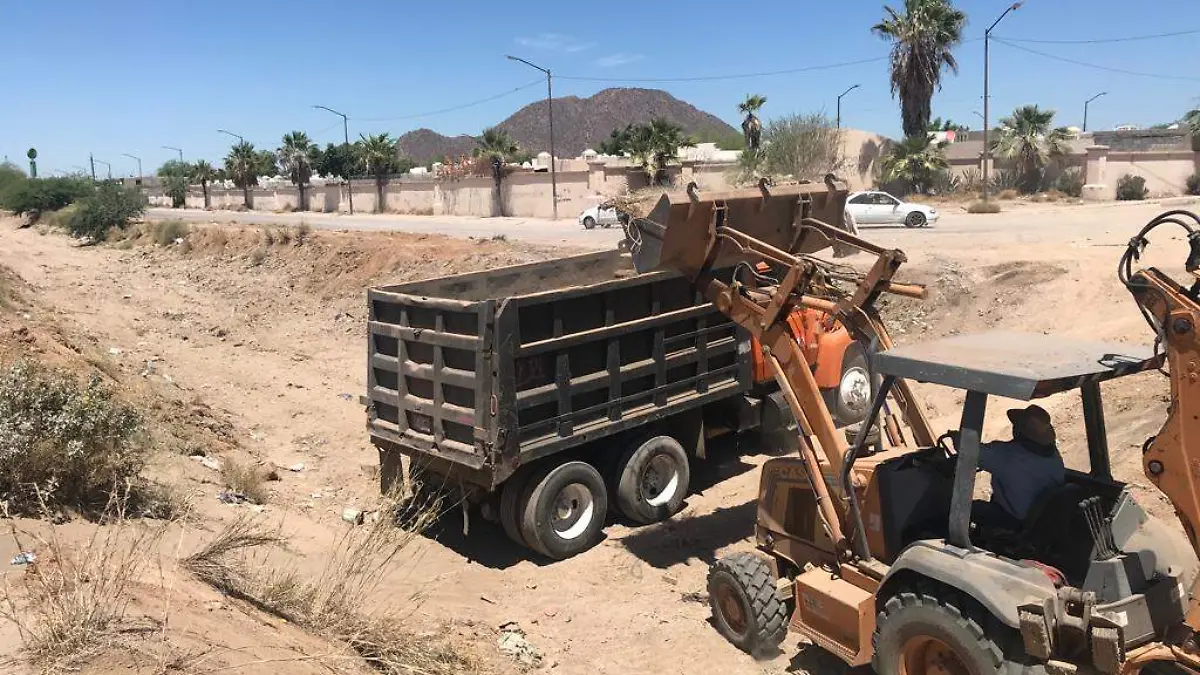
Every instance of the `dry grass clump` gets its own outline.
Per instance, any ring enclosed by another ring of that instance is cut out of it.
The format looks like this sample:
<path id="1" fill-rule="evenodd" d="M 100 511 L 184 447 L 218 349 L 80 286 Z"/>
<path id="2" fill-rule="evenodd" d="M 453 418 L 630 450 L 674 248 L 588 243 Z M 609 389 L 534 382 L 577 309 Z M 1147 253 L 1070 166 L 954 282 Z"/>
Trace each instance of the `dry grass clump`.
<path id="1" fill-rule="evenodd" d="M 975 201 L 967 207 L 967 212 L 974 214 L 992 214 L 999 213 L 1001 209 L 1000 205 L 993 201 Z"/>
<path id="2" fill-rule="evenodd" d="M 205 547 L 183 561 L 183 565 L 207 583 L 304 628 L 344 644 L 375 669 L 390 675 L 421 673 L 444 675 L 474 672 L 480 667 L 476 660 L 438 637 L 414 634 L 403 622 L 420 602 L 414 593 L 407 602 L 391 603 L 383 613 L 371 610 L 382 580 L 419 536 L 440 515 L 441 503 L 435 497 L 419 504 L 390 498 L 361 525 L 348 527 L 332 544 L 321 569 L 314 574 L 303 574 L 294 566 L 272 562 L 271 548 L 283 543 L 278 535 L 259 522 L 246 517 L 234 522 Z"/>
<path id="3" fill-rule="evenodd" d="M 129 493 L 114 494 L 104 511 L 106 525 L 95 528 L 86 542 L 69 550 L 59 537 L 59 525 L 50 525 L 44 534 L 22 532 L 9 520 L 10 534 L 18 550 L 36 553 L 36 560 L 27 567 L 19 582 L 14 584 L 15 574 L 4 575 L 0 615 L 17 626 L 29 661 L 43 672 L 59 672 L 69 670 L 112 641 L 122 629 L 132 594 L 132 587 L 146 571 L 156 555 L 165 527 L 127 517 Z M 43 501 L 44 514 L 51 515 L 50 506 Z M 6 507 L 3 515 L 10 517 Z"/>
<path id="4" fill-rule="evenodd" d="M 251 464 L 242 464 L 227 457 L 221 460 L 221 473 L 224 486 L 234 493 L 242 495 L 249 501 L 256 504 L 265 504 L 268 499 L 268 491 L 265 485 L 267 479 L 266 474 L 262 469 Z"/>

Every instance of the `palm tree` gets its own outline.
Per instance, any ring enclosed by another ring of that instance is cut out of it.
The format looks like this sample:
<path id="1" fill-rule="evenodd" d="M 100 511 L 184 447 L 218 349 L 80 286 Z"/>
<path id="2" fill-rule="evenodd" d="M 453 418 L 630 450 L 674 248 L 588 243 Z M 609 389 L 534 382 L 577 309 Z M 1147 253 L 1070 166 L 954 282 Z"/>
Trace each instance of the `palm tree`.
<path id="1" fill-rule="evenodd" d="M 477 140 L 477 146 L 473 151 L 473 156 L 479 158 L 486 158 L 490 160 L 491 170 L 494 183 L 494 202 L 497 211 L 496 215 L 503 216 L 505 212 L 502 188 L 502 182 L 507 164 L 518 159 L 523 153 L 520 147 L 507 131 L 494 127 L 489 127 L 484 130 L 482 134 Z"/>
<path id="2" fill-rule="evenodd" d="M 297 186 L 298 192 L 299 210 L 307 210 L 306 189 L 312 175 L 314 158 L 318 149 L 305 132 L 299 131 L 294 131 L 283 136 L 282 144 L 276 153 L 284 173 L 288 175 L 291 182 Z"/>
<path id="3" fill-rule="evenodd" d="M 395 169 L 397 162 L 397 140 L 392 139 L 388 133 L 367 135 L 361 135 L 358 144 L 360 148 L 360 154 L 367 173 L 374 175 L 377 193 L 376 212 L 381 214 L 385 209 L 385 186 L 389 176 Z"/>
<path id="4" fill-rule="evenodd" d="M 660 185 L 665 183 L 667 166 L 670 161 L 676 159 L 680 148 L 693 146 L 694 142 L 685 134 L 682 127 L 662 117 L 651 119 L 650 124 L 644 127 L 649 151 L 650 167 L 652 171 L 651 176 L 654 183 Z"/>
<path id="5" fill-rule="evenodd" d="M 247 209 L 251 208 L 250 187 L 257 185 L 261 156 L 250 142 L 241 141 L 232 146 L 231 150 L 224 160 L 226 172 L 229 178 L 235 185 L 243 190 L 244 196 L 244 204 Z"/>
<path id="6" fill-rule="evenodd" d="M 741 125 L 748 149 L 755 152 L 759 149 L 761 137 L 762 124 L 755 114 L 767 101 L 766 97 L 755 94 L 749 95 L 739 106 L 739 111 L 746 116 Z"/>
<path id="7" fill-rule="evenodd" d="M 217 178 L 217 172 L 211 164 L 204 160 L 199 160 L 193 164 L 192 171 L 192 177 L 201 184 L 204 198 L 204 207 L 207 209 L 211 207 L 210 197 L 208 189 L 209 183 Z"/>
<path id="8" fill-rule="evenodd" d="M 1026 105 L 1016 109 L 1010 117 L 1001 118 L 998 136 L 992 144 L 992 150 L 998 156 L 1012 161 L 1018 173 L 1020 187 L 1026 194 L 1035 192 L 1040 188 L 1045 168 L 1052 159 L 1062 156 L 1068 151 L 1069 132 L 1063 127 L 1051 127 L 1055 111 L 1041 109 L 1035 105 Z"/>
<path id="9" fill-rule="evenodd" d="M 889 154 L 884 157 L 882 164 L 883 175 L 886 180 L 903 180 L 909 183 L 916 192 L 922 193 L 926 191 L 938 172 L 947 170 L 949 166 L 944 149 L 945 143 L 936 143 L 926 134 L 907 137 L 904 141 L 893 146 Z"/>
<path id="10" fill-rule="evenodd" d="M 906 137 L 922 135 L 926 132 L 931 114 L 931 102 L 934 92 L 940 88 L 940 78 L 944 67 L 957 74 L 958 67 L 951 50 L 961 42 L 966 14 L 954 8 L 949 0 L 904 0 L 903 15 L 888 5 L 884 8 L 887 14 L 883 21 L 873 27 L 872 31 L 881 37 L 892 41 L 891 60 L 891 89 L 894 96 L 898 94 L 901 102 L 902 126 Z"/>

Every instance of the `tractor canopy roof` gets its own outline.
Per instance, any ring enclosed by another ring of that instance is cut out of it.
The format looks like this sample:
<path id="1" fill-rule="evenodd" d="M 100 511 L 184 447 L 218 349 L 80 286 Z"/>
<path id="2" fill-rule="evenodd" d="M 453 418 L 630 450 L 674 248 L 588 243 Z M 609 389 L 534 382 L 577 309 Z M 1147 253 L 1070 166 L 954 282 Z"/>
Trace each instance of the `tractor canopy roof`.
<path id="1" fill-rule="evenodd" d="M 1080 387 L 1087 382 L 1098 382 L 1158 367 L 1164 358 L 1145 346 L 1077 340 L 1049 335 L 998 331 L 950 337 L 891 349 L 875 355 L 873 367 L 880 374 L 1021 400 L 1029 400 Z"/>

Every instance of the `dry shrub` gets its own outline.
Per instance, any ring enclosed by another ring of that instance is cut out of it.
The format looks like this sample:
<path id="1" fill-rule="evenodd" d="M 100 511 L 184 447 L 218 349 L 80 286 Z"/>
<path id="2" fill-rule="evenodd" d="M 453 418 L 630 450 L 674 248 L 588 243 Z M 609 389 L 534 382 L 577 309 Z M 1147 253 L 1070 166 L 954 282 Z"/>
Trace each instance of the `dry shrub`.
<path id="1" fill-rule="evenodd" d="M 1004 200 L 1013 200 L 1019 197 L 1019 192 L 1014 189 L 1005 189 L 1000 191 L 997 195 L 997 199 Z"/>
<path id="2" fill-rule="evenodd" d="M 265 486 L 266 478 L 265 472 L 253 465 L 239 463 L 227 457 L 221 460 L 221 472 L 224 486 L 233 492 L 244 495 L 251 502 L 257 504 L 265 504 L 268 498 L 268 493 Z"/>
<path id="3" fill-rule="evenodd" d="M 249 259 L 253 267 L 254 266 L 259 266 L 264 262 L 268 255 L 268 250 L 265 246 L 261 246 L 251 251 L 249 255 Z"/>
<path id="4" fill-rule="evenodd" d="M 77 508 L 94 515 L 107 506 L 114 491 L 128 485 L 143 485 L 139 475 L 147 460 L 147 451 L 140 438 L 142 417 L 135 409 L 121 401 L 97 376 L 84 384 L 67 374 L 51 370 L 32 362 L 18 362 L 0 373 L 0 492 L 14 512 L 37 515 L 48 505 L 54 509 Z M 144 503 L 140 489 L 132 500 L 140 509 Z"/>
<path id="5" fill-rule="evenodd" d="M 18 531 L 13 521 L 9 520 L 11 536 L 19 551 L 34 551 L 38 559 L 27 567 L 19 587 L 10 582 L 16 575 L 5 575 L 0 615 L 12 622 L 18 629 L 30 661 L 44 672 L 68 671 L 115 638 L 122 628 L 133 586 L 144 573 L 155 555 L 166 528 L 127 518 L 129 493 L 113 496 L 106 508 L 106 525 L 94 528 L 91 537 L 81 546 L 73 546 L 70 552 L 58 535 L 59 525 L 50 525 L 45 536 Z M 43 502 L 44 514 L 50 516 L 50 507 Z"/>
<path id="6" fill-rule="evenodd" d="M 470 672 L 479 668 L 475 660 L 438 637 L 414 634 L 404 626 L 404 621 L 419 604 L 416 593 L 404 602 L 387 603 L 388 609 L 381 613 L 368 611 L 385 575 L 397 566 L 405 551 L 441 513 L 441 502 L 435 497 L 419 502 L 390 498 L 361 525 L 350 527 L 332 542 L 323 567 L 314 575 L 305 575 L 293 566 L 272 564 L 269 551 L 259 550 L 281 544 L 280 536 L 246 516 L 231 524 L 208 545 L 184 561 L 184 566 L 205 582 L 302 627 L 346 644 L 373 668 L 389 675 L 420 673 L 435 675 Z"/>
<path id="7" fill-rule="evenodd" d="M 968 213 L 977 214 L 992 214 L 999 213 L 1001 209 L 1000 205 L 993 201 L 976 201 L 969 205 L 967 208 Z"/>
<path id="8" fill-rule="evenodd" d="M 167 220 L 152 223 L 150 227 L 150 236 L 154 243 L 160 246 L 169 246 L 179 239 L 186 239 L 190 233 L 190 226 L 186 223 L 180 220 Z"/>

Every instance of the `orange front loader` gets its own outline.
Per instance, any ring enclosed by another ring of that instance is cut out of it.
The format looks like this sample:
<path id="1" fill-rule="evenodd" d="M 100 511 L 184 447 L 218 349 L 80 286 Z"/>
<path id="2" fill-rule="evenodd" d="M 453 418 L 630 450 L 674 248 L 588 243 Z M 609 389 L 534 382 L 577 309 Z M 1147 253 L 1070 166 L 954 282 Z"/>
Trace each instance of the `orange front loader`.
<path id="1" fill-rule="evenodd" d="M 1168 213 L 1134 237 L 1120 273 L 1155 331 L 1155 350 L 1047 336 L 979 333 L 896 348 L 884 328 L 874 303 L 885 292 L 920 297 L 924 289 L 892 281 L 905 255 L 872 245 L 841 228 L 846 188 L 830 176 L 823 184 L 797 184 L 709 194 L 690 186 L 686 194 L 664 196 L 648 217 L 630 222 L 628 244 L 638 270 L 673 269 L 682 272 L 723 312 L 754 335 L 800 426 L 799 456 L 773 459 L 763 466 L 756 527 L 760 554 L 739 553 L 717 561 L 708 578 L 715 625 L 728 639 L 750 652 L 777 643 L 789 627 L 852 665 L 872 664 L 881 675 L 941 672 L 986 675 L 1014 672 L 1129 673 L 1157 660 L 1200 673 L 1194 635 L 1200 624 L 1195 592 L 1200 448 L 1190 437 L 1200 432 L 1200 343 L 1195 334 L 1200 317 L 1200 280 L 1186 289 L 1159 271 L 1131 269 L 1149 231 L 1166 221 L 1184 226 L 1192 247 L 1187 270 L 1200 269 L 1200 222 L 1188 214 Z M 975 522 L 972 501 L 979 464 L 984 413 L 990 398 L 1028 400 L 1075 392 L 1082 404 L 1090 470 L 1067 472 L 1066 483 L 1040 495 L 1025 521 L 1002 527 Z M 1145 447 L 1145 471 L 1175 505 L 1192 546 L 1143 510 L 1125 485 L 1112 476 L 1101 398 L 1103 382 L 1160 367 L 1165 359 L 1171 368 L 1173 400 L 1167 425 Z M 876 392 L 854 444 L 847 444 L 832 419 L 791 318 L 806 308 L 831 315 L 867 349 Z M 907 383 L 912 379 L 965 392 L 960 426 L 935 437 Z M 851 247 L 875 257 L 869 266 L 850 268 L 814 256 L 830 246 Z M 776 274 L 750 273 L 764 261 Z"/>

